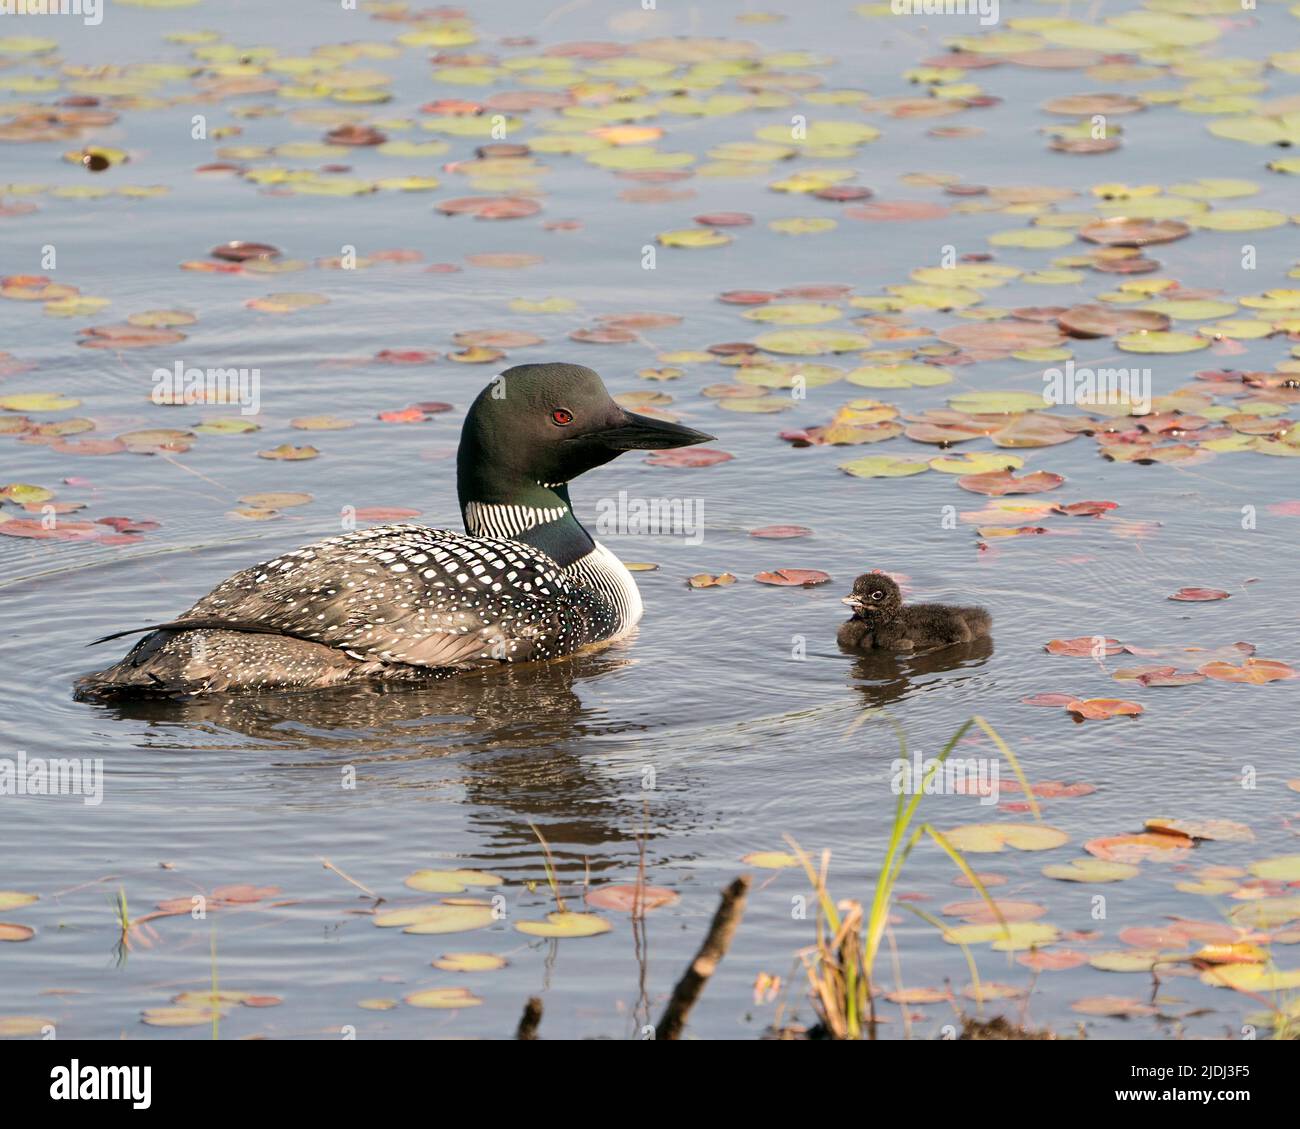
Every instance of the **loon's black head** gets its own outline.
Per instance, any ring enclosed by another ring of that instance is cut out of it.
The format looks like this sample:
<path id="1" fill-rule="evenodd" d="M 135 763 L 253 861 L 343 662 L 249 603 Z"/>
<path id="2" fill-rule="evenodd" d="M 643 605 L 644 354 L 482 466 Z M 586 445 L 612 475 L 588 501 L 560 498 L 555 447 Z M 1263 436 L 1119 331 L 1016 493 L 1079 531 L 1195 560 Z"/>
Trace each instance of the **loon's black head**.
<path id="1" fill-rule="evenodd" d="M 711 441 L 713 436 L 673 423 L 627 411 L 614 402 L 597 373 L 581 365 L 554 363 L 515 366 L 502 373 L 479 394 L 469 411 L 463 427 L 458 457 L 458 482 L 462 507 L 468 502 L 513 503 L 526 502 L 535 488 L 553 489 L 629 450 L 675 448 Z"/>
<path id="2" fill-rule="evenodd" d="M 895 581 L 883 573 L 873 572 L 856 577 L 850 596 L 842 598 L 843 603 L 853 608 L 855 617 L 862 619 L 886 619 L 896 614 L 902 607 L 901 590 Z"/>

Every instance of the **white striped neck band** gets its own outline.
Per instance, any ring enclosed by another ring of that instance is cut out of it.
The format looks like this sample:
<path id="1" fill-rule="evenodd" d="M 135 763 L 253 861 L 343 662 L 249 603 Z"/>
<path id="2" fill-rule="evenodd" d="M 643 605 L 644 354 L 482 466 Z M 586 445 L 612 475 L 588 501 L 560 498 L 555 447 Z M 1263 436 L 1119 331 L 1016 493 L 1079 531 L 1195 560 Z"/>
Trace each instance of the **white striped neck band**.
<path id="1" fill-rule="evenodd" d="M 563 519 L 570 512 L 567 506 L 535 507 L 514 504 L 482 503 L 470 501 L 465 506 L 466 529 L 469 535 L 509 539 L 518 537 L 520 533 Z"/>

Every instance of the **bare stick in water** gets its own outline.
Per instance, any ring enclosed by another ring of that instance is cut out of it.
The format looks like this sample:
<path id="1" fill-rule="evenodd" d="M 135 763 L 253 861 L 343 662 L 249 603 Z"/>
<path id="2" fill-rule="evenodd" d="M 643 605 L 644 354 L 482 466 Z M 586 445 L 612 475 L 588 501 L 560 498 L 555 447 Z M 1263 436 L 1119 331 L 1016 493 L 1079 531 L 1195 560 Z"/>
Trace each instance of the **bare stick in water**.
<path id="1" fill-rule="evenodd" d="M 707 982 L 728 950 L 744 911 L 752 878 L 743 874 L 724 889 L 721 900 L 704 941 L 687 970 L 676 986 L 655 1030 L 656 1040 L 676 1040 L 680 1038 L 690 1012 Z"/>
<path id="2" fill-rule="evenodd" d="M 351 877 L 336 866 L 329 860 L 322 857 L 321 861 L 324 868 L 338 875 L 346 881 L 379 903 L 384 902 L 385 898 L 377 894 L 368 887 Z"/>
<path id="3" fill-rule="evenodd" d="M 540 997 L 529 997 L 519 1023 L 516 1034 L 517 1040 L 534 1040 L 538 1039 L 537 1032 L 543 1013 L 543 1006 Z"/>

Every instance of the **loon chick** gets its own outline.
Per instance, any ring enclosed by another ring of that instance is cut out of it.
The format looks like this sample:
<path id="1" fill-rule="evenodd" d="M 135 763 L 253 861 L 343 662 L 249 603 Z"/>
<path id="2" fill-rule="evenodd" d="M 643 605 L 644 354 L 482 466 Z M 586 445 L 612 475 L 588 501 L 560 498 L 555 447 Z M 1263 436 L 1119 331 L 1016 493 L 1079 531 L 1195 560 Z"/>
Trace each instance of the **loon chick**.
<path id="1" fill-rule="evenodd" d="M 155 625 L 118 664 L 78 681 L 75 697 L 85 700 L 186 696 L 235 691 L 314 689 L 362 679 L 417 682 L 507 663 L 555 658 L 628 633 L 643 613 L 634 578 L 616 556 L 591 537 L 571 511 L 568 481 L 630 450 L 679 448 L 715 438 L 683 426 L 626 411 L 613 401 L 597 373 L 581 365 L 523 364 L 505 371 L 477 396 L 464 421 L 457 458 L 458 493 L 466 534 L 412 524 L 375 526 L 311 544 L 230 576 L 176 620 Z"/>
<path id="2" fill-rule="evenodd" d="M 989 636 L 991 632 L 991 617 L 984 608 L 930 604 L 904 605 L 899 587 L 894 580 L 882 573 L 874 572 L 857 576 L 850 594 L 841 601 L 854 609 L 854 615 L 840 626 L 836 638 L 842 647 L 858 650 L 880 649 L 897 651 L 946 646 L 963 643 Z"/>

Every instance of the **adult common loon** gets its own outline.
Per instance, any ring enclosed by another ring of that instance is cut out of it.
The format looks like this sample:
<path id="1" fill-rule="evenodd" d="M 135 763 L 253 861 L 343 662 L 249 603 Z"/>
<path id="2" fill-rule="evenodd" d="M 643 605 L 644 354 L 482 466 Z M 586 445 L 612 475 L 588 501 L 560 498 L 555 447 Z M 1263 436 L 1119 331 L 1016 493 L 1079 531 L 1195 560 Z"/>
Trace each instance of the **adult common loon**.
<path id="1" fill-rule="evenodd" d="M 590 536 L 571 511 L 569 480 L 630 450 L 675 448 L 710 441 L 714 437 L 680 425 L 626 411 L 613 401 L 596 371 L 576 364 L 517 365 L 501 374 L 476 397 L 463 426 L 457 460 L 458 493 L 466 534 L 411 524 L 382 525 L 332 537 L 243 570 L 225 580 L 178 619 L 157 625 L 116 665 L 78 680 L 75 693 L 82 700 L 185 696 L 227 692 L 320 688 L 354 680 L 423 681 L 506 663 L 556 658 L 629 632 L 643 612 L 634 578 L 613 554 Z"/>

